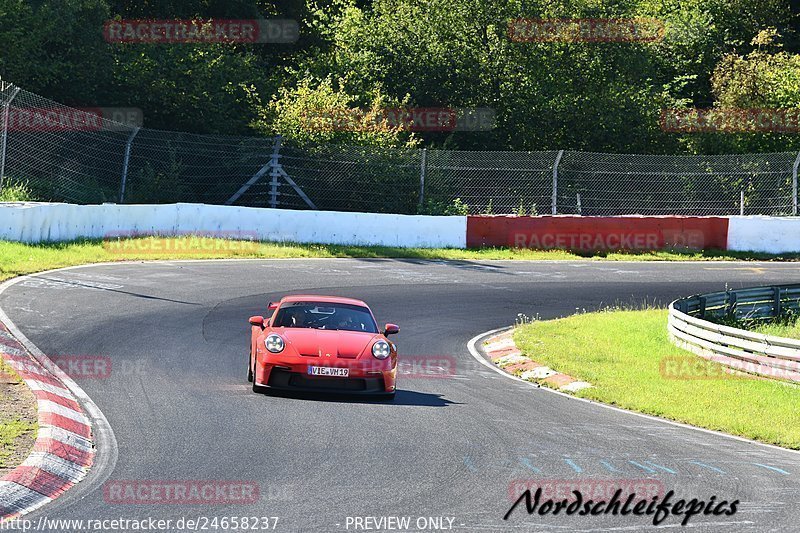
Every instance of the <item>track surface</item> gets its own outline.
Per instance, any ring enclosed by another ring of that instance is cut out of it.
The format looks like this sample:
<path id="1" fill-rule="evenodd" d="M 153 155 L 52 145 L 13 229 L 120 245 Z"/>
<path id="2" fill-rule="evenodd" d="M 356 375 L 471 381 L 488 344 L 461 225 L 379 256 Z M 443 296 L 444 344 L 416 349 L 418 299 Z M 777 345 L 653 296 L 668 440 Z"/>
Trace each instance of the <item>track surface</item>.
<path id="1" fill-rule="evenodd" d="M 347 517 L 411 516 L 452 518 L 454 531 L 638 531 L 652 526 L 647 517 L 542 517 L 517 511 L 507 523 L 501 519 L 510 506 L 509 482 L 516 479 L 658 478 L 680 498 L 741 499 L 740 511 L 732 517 L 695 517 L 691 523 L 702 531 L 781 531 L 800 522 L 800 454 L 752 444 L 607 409 L 514 382 L 479 364 L 466 350 L 468 340 L 480 332 L 511 324 L 518 312 L 548 318 L 614 303 L 666 302 L 681 295 L 740 286 L 800 281 L 800 266 L 791 264 L 725 263 L 475 262 L 428 262 L 393 260 L 263 260 L 255 261 L 175 262 L 93 266 L 42 274 L 8 288 L 0 297 L 0 305 L 17 325 L 44 353 L 110 356 L 114 367 L 108 379 L 76 379 L 107 416 L 117 438 L 119 458 L 109 480 L 249 480 L 260 484 L 260 501 L 244 506 L 121 505 L 104 503 L 100 474 L 30 517 L 99 519 L 103 518 L 279 516 L 277 531 L 355 531 Z M 395 403 L 252 394 L 245 379 L 249 314 L 263 314 L 268 300 L 300 291 L 364 298 L 372 307 L 379 321 L 400 323 L 401 333 L 395 337 L 401 355 L 449 355 L 457 360 L 457 375 L 451 378 L 401 379 Z M 679 529 L 674 518 L 661 524 Z"/>

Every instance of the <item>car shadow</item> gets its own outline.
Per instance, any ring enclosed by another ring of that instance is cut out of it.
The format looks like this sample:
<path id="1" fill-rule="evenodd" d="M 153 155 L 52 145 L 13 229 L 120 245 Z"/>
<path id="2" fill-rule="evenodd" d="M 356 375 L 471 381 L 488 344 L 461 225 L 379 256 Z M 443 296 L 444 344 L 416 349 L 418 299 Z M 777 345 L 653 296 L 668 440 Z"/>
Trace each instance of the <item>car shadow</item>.
<path id="1" fill-rule="evenodd" d="M 438 394 L 426 393 L 409 390 L 398 390 L 394 399 L 389 399 L 378 397 L 338 393 L 307 392 L 269 389 L 262 393 L 267 396 L 313 401 L 341 403 L 377 404 L 396 405 L 403 405 L 427 407 L 445 407 L 449 405 L 460 405 L 460 403 L 451 401 Z"/>

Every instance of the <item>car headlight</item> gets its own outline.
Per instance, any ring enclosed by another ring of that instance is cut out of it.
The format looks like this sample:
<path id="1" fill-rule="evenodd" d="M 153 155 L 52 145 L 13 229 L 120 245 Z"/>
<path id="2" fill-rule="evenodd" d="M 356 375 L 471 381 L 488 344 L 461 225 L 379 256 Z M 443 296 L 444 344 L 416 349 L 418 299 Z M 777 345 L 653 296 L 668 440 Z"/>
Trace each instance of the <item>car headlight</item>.
<path id="1" fill-rule="evenodd" d="M 373 356 L 379 359 L 386 359 L 390 354 L 390 346 L 386 341 L 380 340 L 374 344 L 372 348 L 372 352 Z"/>
<path id="2" fill-rule="evenodd" d="M 280 336 L 276 334 L 271 334 L 266 337 L 265 341 L 265 345 L 268 351 L 272 353 L 278 353 L 283 351 L 285 346 L 284 340 Z"/>

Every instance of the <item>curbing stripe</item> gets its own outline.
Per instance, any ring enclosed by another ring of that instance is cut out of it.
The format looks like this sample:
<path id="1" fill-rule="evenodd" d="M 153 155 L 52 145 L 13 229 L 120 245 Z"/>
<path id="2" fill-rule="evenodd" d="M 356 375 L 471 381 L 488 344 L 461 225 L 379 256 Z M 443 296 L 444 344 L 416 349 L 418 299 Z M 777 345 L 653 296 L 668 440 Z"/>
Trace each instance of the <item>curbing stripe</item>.
<path id="1" fill-rule="evenodd" d="M 40 390 L 34 390 L 33 392 L 35 397 L 39 400 L 46 400 L 63 406 L 77 411 L 80 409 L 79 404 L 75 401 L 69 398 L 57 395 L 46 391 Z"/>
<path id="2" fill-rule="evenodd" d="M 10 346 L 4 343 L 0 342 L 0 349 L 8 354 L 19 357 L 24 355 L 24 350 L 19 348 Z"/>
<path id="3" fill-rule="evenodd" d="M 483 347 L 484 352 L 494 364 L 495 368 L 506 374 L 526 382 L 539 384 L 546 383 L 557 386 L 558 390 L 562 390 L 574 392 L 573 388 L 578 386 L 577 390 L 592 386 L 584 382 L 579 382 L 571 376 L 564 374 L 540 364 L 523 355 L 515 343 L 513 336 L 509 334 L 509 329 L 491 331 Z M 520 371 L 519 377 L 515 374 Z"/>
<path id="4" fill-rule="evenodd" d="M 91 438 L 91 427 L 85 424 L 73 420 L 55 413 L 40 410 L 38 418 L 40 425 L 50 425 L 60 427 L 69 431 L 77 434 L 85 438 Z"/>
<path id="5" fill-rule="evenodd" d="M 72 486 L 73 483 L 57 475 L 38 467 L 23 465 L 17 468 L 6 477 L 6 481 L 13 482 L 26 487 L 50 498 L 59 493 Z"/>
<path id="6" fill-rule="evenodd" d="M 21 467 L 36 467 L 60 477 L 66 482 L 78 483 L 86 474 L 86 469 L 82 466 L 51 453 L 45 452 L 32 452 L 28 458 L 22 463 Z"/>
<path id="7" fill-rule="evenodd" d="M 528 385 L 541 391 L 588 404 L 601 408 L 667 425 L 737 441 L 764 448 L 800 455 L 800 450 L 785 448 L 722 432 L 699 427 L 651 415 L 625 409 L 612 405 L 603 403 L 589 399 L 579 397 L 569 393 L 546 387 L 542 387 L 535 383 L 523 380 L 513 375 L 505 373 L 501 369 L 494 365 L 482 355 L 477 345 L 480 340 L 502 332 L 506 332 L 514 327 L 504 327 L 480 333 L 467 342 L 467 350 L 475 361 L 505 377 Z"/>
<path id="8" fill-rule="evenodd" d="M 81 412 L 71 408 L 69 408 L 49 400 L 40 400 L 37 402 L 40 411 L 49 412 L 68 418 L 83 425 L 90 426 L 88 419 Z"/>
<path id="9" fill-rule="evenodd" d="M 31 511 L 53 500 L 42 494 L 27 487 L 13 482 L 0 480 L 0 501 L 2 501 L 6 514 L 2 517 L 5 519 Z"/>
<path id="10" fill-rule="evenodd" d="M 43 453 L 50 453 L 63 459 L 77 464 L 81 466 L 90 466 L 94 454 L 90 451 L 72 446 L 63 442 L 48 438 L 44 438 L 34 446 L 33 451 Z"/>
<path id="11" fill-rule="evenodd" d="M 95 454 L 91 422 L 84 413 L 78 400 L 65 383 L 33 357 L 8 331 L 5 325 L 0 321 L 0 355 L 8 366 L 12 367 L 31 390 L 37 401 L 37 415 L 39 427 L 32 451 L 23 463 L 0 479 L 0 524 L 12 518 L 26 514 L 55 499 L 86 476 L 94 460 Z"/>
<path id="12" fill-rule="evenodd" d="M 21 357 L 7 357 L 6 363 L 17 371 L 20 376 L 22 372 L 30 374 L 47 375 L 44 370 L 34 365 L 28 360 Z M 3 347 L 3 349 L 7 349 L 7 347 Z"/>
<path id="13" fill-rule="evenodd" d="M 43 439 L 48 439 L 71 446 L 82 451 L 93 451 L 94 445 L 92 441 L 81 436 L 61 428 L 50 426 L 51 427 L 41 428 L 38 434 Z"/>
<path id="14" fill-rule="evenodd" d="M 24 370 L 16 371 L 20 377 L 25 380 L 38 381 L 43 383 L 48 384 L 54 387 L 60 387 L 62 386 L 61 382 L 50 374 L 44 373 L 38 374 L 24 371 Z"/>
<path id="15" fill-rule="evenodd" d="M 71 395 L 70 391 L 64 388 L 33 380 L 25 382 L 33 391 L 39 390 L 47 392 L 64 397 L 70 399 L 75 398 Z"/>

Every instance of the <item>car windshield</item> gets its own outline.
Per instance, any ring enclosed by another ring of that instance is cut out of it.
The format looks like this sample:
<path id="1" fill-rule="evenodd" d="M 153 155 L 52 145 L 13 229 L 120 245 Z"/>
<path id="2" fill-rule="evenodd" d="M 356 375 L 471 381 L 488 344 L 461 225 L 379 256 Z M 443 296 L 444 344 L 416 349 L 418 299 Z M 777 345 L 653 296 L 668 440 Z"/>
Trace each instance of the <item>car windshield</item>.
<path id="1" fill-rule="evenodd" d="M 366 307 L 350 304 L 322 302 L 288 302 L 281 305 L 277 311 L 273 323 L 273 327 L 302 328 L 309 328 L 329 330 L 339 330 L 378 333 L 377 326 L 370 312 Z"/>

